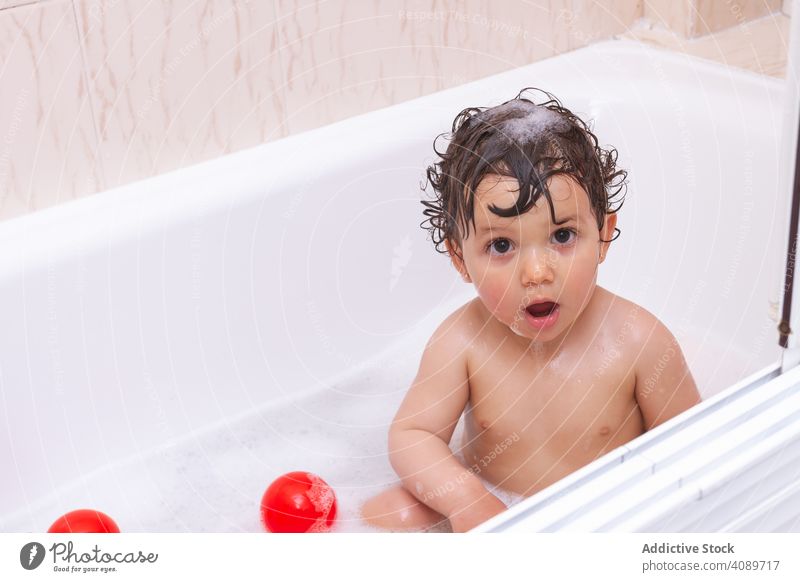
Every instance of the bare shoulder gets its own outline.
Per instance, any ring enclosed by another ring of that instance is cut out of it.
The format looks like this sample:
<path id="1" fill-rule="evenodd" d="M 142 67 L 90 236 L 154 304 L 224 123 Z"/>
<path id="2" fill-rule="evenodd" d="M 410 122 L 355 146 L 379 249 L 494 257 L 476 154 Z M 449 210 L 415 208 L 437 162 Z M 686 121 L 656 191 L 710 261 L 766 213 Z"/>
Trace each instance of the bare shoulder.
<path id="1" fill-rule="evenodd" d="M 670 346 L 679 348 L 678 341 L 666 325 L 654 314 L 642 306 L 629 300 L 620 297 L 625 313 L 631 315 L 625 321 L 630 323 L 629 327 L 632 338 L 640 347 L 658 345 L 665 347 Z"/>
<path id="2" fill-rule="evenodd" d="M 467 366 L 467 355 L 473 333 L 473 313 L 469 303 L 450 314 L 434 331 L 423 352 L 418 371 L 392 423 L 393 430 L 420 429 L 436 435 L 449 442 L 457 422 L 469 399 L 469 382 Z"/>
<path id="3" fill-rule="evenodd" d="M 678 340 L 665 324 L 651 312 L 640 305 L 615 295 L 615 318 L 629 335 L 636 381 L 635 395 L 648 430 L 686 410 L 700 401 L 698 390 Z"/>
<path id="4" fill-rule="evenodd" d="M 671 334 L 665 325 L 652 313 L 640 305 L 599 286 L 596 289 L 595 317 L 606 329 L 622 330 L 635 342 L 641 342 L 654 335 L 660 335 Z"/>
<path id="5" fill-rule="evenodd" d="M 464 351 L 469 348 L 485 326 L 485 319 L 479 299 L 475 298 L 457 309 L 441 322 L 431 337 L 429 345 L 444 343 L 450 348 L 459 348 Z"/>
<path id="6" fill-rule="evenodd" d="M 608 341 L 614 341 L 618 347 L 634 347 L 641 336 L 642 329 L 652 324 L 654 316 L 638 304 L 597 285 L 591 304 L 591 309 L 587 309 L 589 317 L 587 330 L 591 338 L 604 337 Z"/>
<path id="7" fill-rule="evenodd" d="M 612 323 L 614 327 L 623 326 L 627 329 L 633 330 L 643 318 L 656 317 L 640 305 L 602 287 L 598 286 L 594 292 L 598 296 L 597 309 L 605 323 Z"/>
<path id="8" fill-rule="evenodd" d="M 678 342 L 664 323 L 651 312 L 642 306 L 630 300 L 599 287 L 598 290 L 604 298 L 601 302 L 601 308 L 604 312 L 604 324 L 608 327 L 624 331 L 626 336 L 630 339 L 630 345 L 636 348 L 638 355 L 635 359 L 637 364 L 645 363 L 648 358 L 641 358 L 642 352 L 655 347 L 667 349 L 671 347 L 679 349 Z M 637 370 L 641 366 L 637 365 Z"/>

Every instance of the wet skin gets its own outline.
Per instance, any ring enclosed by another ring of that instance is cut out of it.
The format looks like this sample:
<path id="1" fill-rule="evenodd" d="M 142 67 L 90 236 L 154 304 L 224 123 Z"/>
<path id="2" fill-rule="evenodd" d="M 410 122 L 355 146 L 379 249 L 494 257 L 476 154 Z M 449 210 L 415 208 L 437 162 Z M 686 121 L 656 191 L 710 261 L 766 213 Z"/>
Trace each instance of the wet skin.
<path id="1" fill-rule="evenodd" d="M 558 175 L 548 183 L 557 220 L 572 216 L 570 223 L 554 225 L 545 199 L 520 217 L 500 218 L 488 210 L 492 204 L 502 208 L 511 207 L 518 197 L 516 180 L 492 175 L 485 177 L 476 192 L 475 229 L 465 239 L 448 243 L 453 264 L 467 282 L 473 283 L 479 296 L 445 319 L 427 346 L 417 375 L 390 428 L 390 458 L 404 485 L 372 498 L 362 509 L 367 522 L 390 529 L 420 529 L 448 519 L 454 531 L 465 531 L 506 508 L 479 482 L 477 475 L 509 491 L 529 496 L 699 402 L 696 386 L 674 335 L 649 311 L 596 285 L 597 269 L 607 256 L 617 216 L 609 213 L 599 233 L 586 192 L 571 178 Z M 547 328 L 536 326 L 526 307 L 545 299 L 558 303 L 558 318 Z M 456 421 L 465 410 L 466 428 L 462 443 L 452 443 L 454 449 L 462 448 L 463 464 L 448 448 Z"/>

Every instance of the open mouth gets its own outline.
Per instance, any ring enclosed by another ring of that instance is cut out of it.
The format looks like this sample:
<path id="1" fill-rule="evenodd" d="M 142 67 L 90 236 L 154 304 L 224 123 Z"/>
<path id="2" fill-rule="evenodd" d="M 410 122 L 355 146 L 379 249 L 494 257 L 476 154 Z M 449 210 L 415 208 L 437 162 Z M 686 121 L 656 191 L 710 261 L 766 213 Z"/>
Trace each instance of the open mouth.
<path id="1" fill-rule="evenodd" d="M 533 304 L 527 307 L 526 310 L 531 316 L 536 317 L 546 317 L 550 315 L 557 308 L 558 304 L 553 302 L 545 302 Z"/>

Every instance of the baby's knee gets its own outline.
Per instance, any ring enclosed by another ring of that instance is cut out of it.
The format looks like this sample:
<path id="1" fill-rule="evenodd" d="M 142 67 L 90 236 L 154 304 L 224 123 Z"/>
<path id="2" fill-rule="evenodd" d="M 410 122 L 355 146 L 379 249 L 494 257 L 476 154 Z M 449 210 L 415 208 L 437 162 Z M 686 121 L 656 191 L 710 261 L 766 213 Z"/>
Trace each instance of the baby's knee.
<path id="1" fill-rule="evenodd" d="M 419 501 L 403 487 L 394 487 L 366 501 L 362 507 L 361 512 L 363 519 L 372 526 L 393 531 L 405 531 L 422 530 L 446 523 L 446 518 L 434 510 Z"/>

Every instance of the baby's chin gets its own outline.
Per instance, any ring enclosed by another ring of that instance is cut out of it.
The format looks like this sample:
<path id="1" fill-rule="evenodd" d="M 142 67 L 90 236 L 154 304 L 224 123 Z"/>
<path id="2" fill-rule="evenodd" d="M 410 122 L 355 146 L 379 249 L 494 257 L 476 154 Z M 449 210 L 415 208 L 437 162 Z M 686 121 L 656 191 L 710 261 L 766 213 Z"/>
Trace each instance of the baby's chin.
<path id="1" fill-rule="evenodd" d="M 559 342 L 554 338 L 544 339 L 541 334 L 537 334 L 535 330 L 531 333 L 523 333 L 519 327 L 520 326 L 508 326 L 512 332 L 521 338 L 524 338 L 527 349 L 532 353 L 536 353 L 544 355 L 551 354 L 553 349 L 557 348 Z"/>
<path id="2" fill-rule="evenodd" d="M 515 334 L 520 337 L 532 340 L 538 339 L 536 330 L 532 330 L 526 323 L 522 315 L 520 315 L 509 322 L 504 322 L 506 326 Z"/>
<path id="3" fill-rule="evenodd" d="M 507 326 L 512 332 L 521 337 L 529 339 L 533 339 L 534 338 L 529 338 L 527 334 L 523 333 L 520 329 L 521 321 L 515 321 Z"/>

